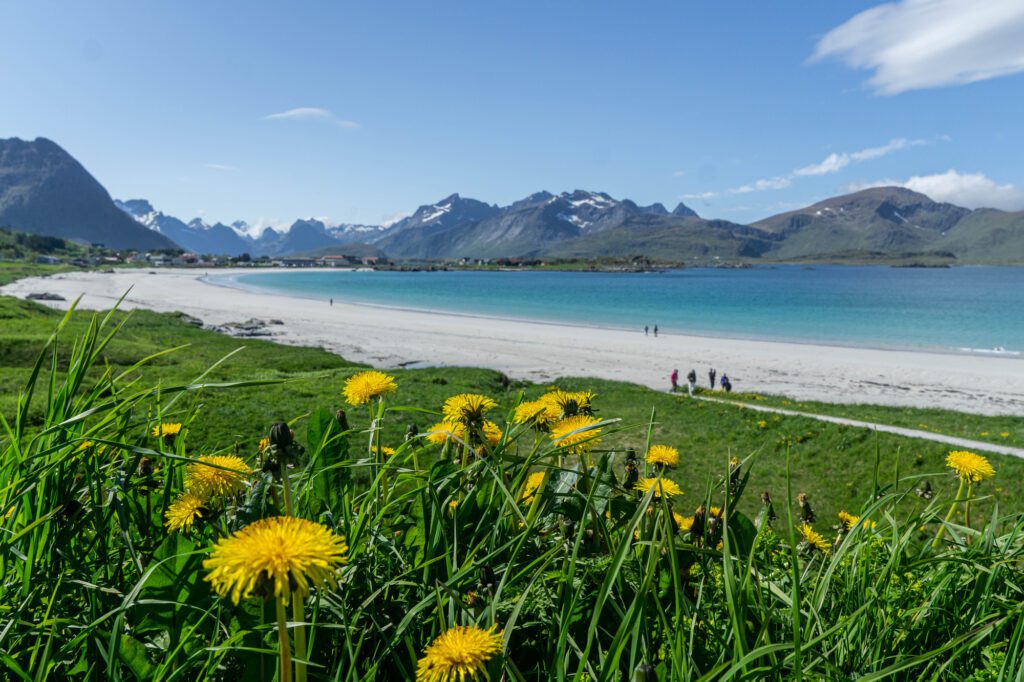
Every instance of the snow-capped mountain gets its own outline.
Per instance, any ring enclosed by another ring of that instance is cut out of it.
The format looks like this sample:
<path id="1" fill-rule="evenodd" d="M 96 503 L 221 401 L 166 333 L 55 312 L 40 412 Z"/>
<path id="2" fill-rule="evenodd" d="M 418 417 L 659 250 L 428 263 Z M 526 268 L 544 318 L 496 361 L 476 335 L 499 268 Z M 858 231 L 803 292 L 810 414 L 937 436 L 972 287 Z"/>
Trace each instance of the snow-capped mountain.
<path id="1" fill-rule="evenodd" d="M 123 211 L 145 226 L 168 237 L 185 249 L 198 253 L 237 256 L 247 252 L 253 256 L 279 256 L 313 251 L 324 248 L 349 244 L 368 244 L 380 239 L 389 230 L 382 226 L 351 224 L 330 225 L 321 220 L 312 218 L 297 220 L 289 226 L 275 228 L 265 223 L 250 224 L 240 220 L 227 225 L 222 223 L 208 224 L 199 217 L 186 222 L 156 210 L 146 199 L 133 199 L 114 203 Z"/>

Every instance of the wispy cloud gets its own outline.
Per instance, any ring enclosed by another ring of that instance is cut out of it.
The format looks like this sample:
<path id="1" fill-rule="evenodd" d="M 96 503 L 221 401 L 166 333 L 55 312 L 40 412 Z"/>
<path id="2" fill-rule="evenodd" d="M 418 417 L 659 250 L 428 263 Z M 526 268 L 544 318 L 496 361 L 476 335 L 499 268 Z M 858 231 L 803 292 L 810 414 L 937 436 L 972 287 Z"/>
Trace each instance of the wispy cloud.
<path id="1" fill-rule="evenodd" d="M 763 179 L 727 190 L 730 194 L 743 194 L 760 191 L 783 189 L 791 186 L 794 180 L 801 177 L 820 176 L 838 172 L 852 164 L 880 158 L 896 151 L 916 146 L 928 144 L 928 140 L 916 139 L 896 138 L 881 146 L 871 147 L 852 152 L 832 153 L 820 162 L 797 168 L 788 174 Z"/>
<path id="2" fill-rule="evenodd" d="M 332 112 L 326 109 L 318 107 L 298 107 L 281 112 L 270 114 L 264 117 L 267 120 L 320 120 L 332 123 L 346 129 L 357 129 L 361 127 L 359 123 L 339 117 Z"/>
<path id="3" fill-rule="evenodd" d="M 705 192 L 685 194 L 681 195 L 681 199 L 686 200 L 704 200 L 719 196 L 719 192 L 710 191 Z"/>
<path id="4" fill-rule="evenodd" d="M 1024 72 L 1024 2 L 1017 0 L 902 0 L 865 10 L 830 31 L 818 43 L 810 61 L 832 58 L 840 60 L 852 68 L 874 71 L 866 84 L 878 94 L 893 95 L 912 90 L 958 85 Z"/>
<path id="5" fill-rule="evenodd" d="M 687 174 L 685 170 L 677 170 L 672 173 L 673 177 L 682 177 L 686 175 Z"/>
<path id="6" fill-rule="evenodd" d="M 210 163 L 206 163 L 205 167 L 213 170 L 230 172 L 237 171 L 238 167 L 232 165 L 224 164 Z"/>
<path id="7" fill-rule="evenodd" d="M 1024 209 L 1024 191 L 1011 184 L 1001 184 L 989 178 L 983 173 L 961 173 L 953 168 L 943 173 L 918 176 L 914 176 L 904 181 L 892 179 L 884 179 L 871 182 L 852 183 L 846 187 L 849 192 L 879 186 L 900 186 L 924 194 L 937 201 L 950 203 L 970 208 L 994 208 L 1013 211 Z"/>

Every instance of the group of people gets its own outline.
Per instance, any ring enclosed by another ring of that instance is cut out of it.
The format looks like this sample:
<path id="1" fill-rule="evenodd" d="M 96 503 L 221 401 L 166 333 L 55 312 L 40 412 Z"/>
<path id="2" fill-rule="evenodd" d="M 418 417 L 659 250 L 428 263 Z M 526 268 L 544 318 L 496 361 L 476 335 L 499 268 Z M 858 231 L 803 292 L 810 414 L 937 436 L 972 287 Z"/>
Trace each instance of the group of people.
<path id="1" fill-rule="evenodd" d="M 690 396 L 692 396 L 696 387 L 697 375 L 695 370 L 691 369 L 687 376 L 687 389 Z M 727 374 L 723 372 L 720 378 L 720 384 L 722 389 L 727 392 L 731 392 L 732 388 L 731 382 Z M 679 373 L 679 369 L 674 369 L 670 376 L 672 391 L 674 392 L 678 391 Z M 709 383 L 711 390 L 715 389 L 716 383 L 717 371 L 714 367 L 708 370 Z"/>
<path id="2" fill-rule="evenodd" d="M 659 330 L 658 325 L 655 324 L 653 327 L 653 336 L 656 337 L 658 336 L 658 332 Z M 644 327 L 644 332 L 645 336 L 648 336 L 651 330 L 650 326 L 646 325 Z"/>

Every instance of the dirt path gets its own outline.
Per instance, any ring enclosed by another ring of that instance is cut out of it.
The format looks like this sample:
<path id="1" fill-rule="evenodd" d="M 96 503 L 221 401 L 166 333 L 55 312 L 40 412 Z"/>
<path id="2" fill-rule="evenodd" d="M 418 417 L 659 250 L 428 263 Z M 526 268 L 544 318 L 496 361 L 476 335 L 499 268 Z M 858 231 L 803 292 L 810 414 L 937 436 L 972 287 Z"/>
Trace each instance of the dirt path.
<path id="1" fill-rule="evenodd" d="M 924 439 L 947 444 L 960 448 L 1001 454 L 1024 458 L 1024 449 L 1020 448 L 972 440 L 908 428 L 832 416 L 759 405 L 754 405 L 728 400 L 703 396 L 694 396 L 695 399 L 722 404 L 733 405 L 739 408 L 761 412 L 803 417 L 838 424 L 857 427 L 914 438 Z"/>

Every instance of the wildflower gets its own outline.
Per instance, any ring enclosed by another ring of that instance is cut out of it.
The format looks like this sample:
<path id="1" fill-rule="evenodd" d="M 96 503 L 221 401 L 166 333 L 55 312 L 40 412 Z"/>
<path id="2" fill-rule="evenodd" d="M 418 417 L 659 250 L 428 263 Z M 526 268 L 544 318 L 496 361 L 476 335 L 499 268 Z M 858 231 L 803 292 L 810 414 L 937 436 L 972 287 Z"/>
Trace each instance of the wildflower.
<path id="1" fill-rule="evenodd" d="M 672 517 L 677 530 L 679 532 L 685 533 L 690 531 L 694 522 L 694 516 L 684 517 L 680 514 L 676 512 L 673 512 Z"/>
<path id="2" fill-rule="evenodd" d="M 598 436 L 601 432 L 601 428 L 592 428 L 594 424 L 600 423 L 599 419 L 585 415 L 575 415 L 561 420 L 552 425 L 550 437 L 556 446 L 565 448 L 569 454 L 584 454 L 600 443 Z"/>
<path id="3" fill-rule="evenodd" d="M 453 396 L 444 401 L 443 412 L 445 421 L 469 424 L 478 423 L 482 421 L 487 412 L 497 406 L 496 401 L 484 395 L 466 393 Z"/>
<path id="4" fill-rule="evenodd" d="M 637 483 L 634 489 L 645 494 L 653 488 L 656 488 L 653 497 L 657 499 L 663 496 L 669 498 L 683 494 L 682 490 L 673 480 L 653 477 L 641 478 Z"/>
<path id="5" fill-rule="evenodd" d="M 426 648 L 423 657 L 418 661 L 416 678 L 417 682 L 464 682 L 468 679 L 474 680 L 487 677 L 486 662 L 503 651 L 502 632 L 496 631 L 497 625 L 492 625 L 488 630 L 475 626 L 456 626 L 441 634 Z"/>
<path id="6" fill-rule="evenodd" d="M 767 421 L 763 420 L 759 420 L 757 423 L 758 428 L 761 429 L 766 429 L 768 425 Z"/>
<path id="7" fill-rule="evenodd" d="M 824 554 L 828 553 L 830 546 L 827 540 L 807 523 L 803 523 L 797 528 L 798 532 L 801 537 L 801 543 L 805 548 L 818 551 Z"/>
<path id="8" fill-rule="evenodd" d="M 676 448 L 666 445 L 652 445 L 648 450 L 646 457 L 647 463 L 661 467 L 673 467 L 678 465 L 679 459 L 679 453 Z"/>
<path id="9" fill-rule="evenodd" d="M 573 392 L 556 389 L 544 395 L 537 401 L 546 405 L 554 420 L 567 418 L 579 415 L 591 416 L 592 412 L 592 402 L 597 396 L 589 391 L 583 391 Z"/>
<path id="10" fill-rule="evenodd" d="M 222 495 L 233 495 L 243 490 L 245 480 L 253 471 L 240 457 L 229 455 L 204 455 L 199 457 L 197 462 L 188 465 L 186 471 L 185 482 L 187 490 L 203 498 Z"/>
<path id="11" fill-rule="evenodd" d="M 533 401 L 525 401 L 519 404 L 515 409 L 513 417 L 514 423 L 521 424 L 531 424 L 537 426 L 546 426 L 558 419 L 560 413 L 552 409 L 551 405 L 541 400 L 535 400 Z"/>
<path id="12" fill-rule="evenodd" d="M 187 492 L 180 495 L 171 504 L 165 513 L 165 525 L 169 532 L 179 532 L 191 530 L 196 520 L 203 517 L 205 500 L 195 493 Z"/>
<path id="13" fill-rule="evenodd" d="M 180 423 L 164 423 L 154 427 L 151 431 L 151 436 L 158 438 L 162 438 L 166 440 L 174 440 L 180 433 L 182 426 Z"/>
<path id="14" fill-rule="evenodd" d="M 836 528 L 840 533 L 840 534 L 849 532 L 862 519 L 859 517 L 843 511 L 838 512 L 839 524 Z M 863 527 L 874 528 L 876 524 L 872 521 L 868 520 L 862 524 Z"/>
<path id="15" fill-rule="evenodd" d="M 1005 432 L 1001 432 L 1000 435 L 1003 438 L 1008 438 L 1010 434 L 1009 433 L 1004 431 Z"/>
<path id="16" fill-rule="evenodd" d="M 479 595 L 476 591 L 470 590 L 464 596 L 465 601 L 467 605 L 472 605 L 480 601 L 481 599 Z"/>
<path id="17" fill-rule="evenodd" d="M 494 447 L 500 442 L 502 435 L 502 430 L 494 422 L 488 421 L 484 421 L 481 430 L 482 434 L 490 447 Z"/>
<path id="18" fill-rule="evenodd" d="M 460 441 L 464 441 L 466 436 L 466 428 L 464 424 L 458 422 L 442 421 L 430 427 L 426 436 L 426 440 L 431 443 L 442 445 L 452 439 Z"/>
<path id="19" fill-rule="evenodd" d="M 972 483 L 979 482 L 995 475 L 995 470 L 985 457 L 966 451 L 951 451 L 946 459 L 947 466 L 953 470 L 961 480 Z"/>
<path id="20" fill-rule="evenodd" d="M 527 505 L 532 504 L 536 494 L 544 480 L 545 475 L 545 471 L 537 471 L 529 475 L 520 493 L 520 501 Z"/>
<path id="21" fill-rule="evenodd" d="M 810 504 L 807 494 L 802 492 L 798 494 L 798 502 L 800 510 L 801 521 L 806 525 L 814 522 L 816 518 L 814 511 Z"/>
<path id="22" fill-rule="evenodd" d="M 260 439 L 258 447 L 258 452 L 262 453 L 266 452 L 270 446 L 270 442 L 269 438 L 265 437 Z"/>
<path id="23" fill-rule="evenodd" d="M 343 391 L 347 402 L 353 406 L 363 405 L 371 400 L 393 392 L 397 389 L 397 385 L 393 377 L 382 372 L 374 370 L 369 370 L 355 374 L 346 380 Z"/>
<path id="24" fill-rule="evenodd" d="M 459 499 L 453 499 L 449 501 L 447 508 L 448 508 L 448 513 L 454 515 L 456 510 L 459 505 Z"/>
<path id="25" fill-rule="evenodd" d="M 254 594 L 264 599 L 274 597 L 288 603 L 291 597 L 304 598 L 312 587 L 319 587 L 326 582 L 336 586 L 335 569 L 346 562 L 345 555 L 348 549 L 344 539 L 325 526 L 309 520 L 292 517 L 273 517 L 254 522 L 232 535 L 217 542 L 207 560 L 202 564 L 210 573 L 205 578 L 222 598 L 230 595 L 234 604 Z"/>

